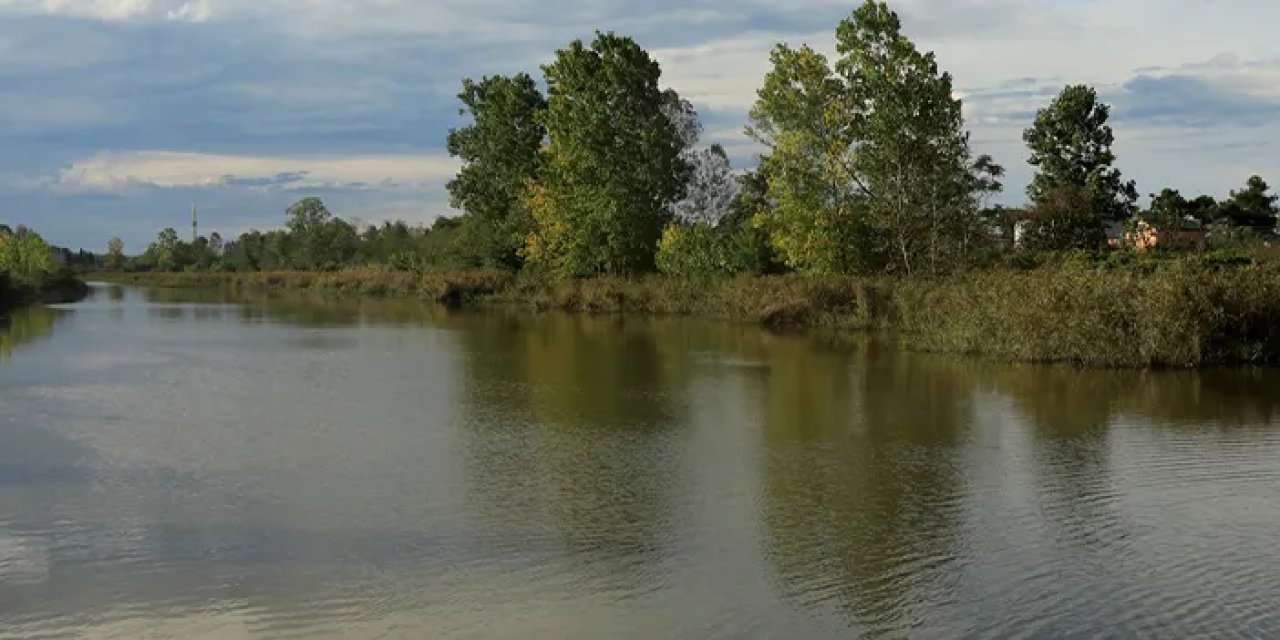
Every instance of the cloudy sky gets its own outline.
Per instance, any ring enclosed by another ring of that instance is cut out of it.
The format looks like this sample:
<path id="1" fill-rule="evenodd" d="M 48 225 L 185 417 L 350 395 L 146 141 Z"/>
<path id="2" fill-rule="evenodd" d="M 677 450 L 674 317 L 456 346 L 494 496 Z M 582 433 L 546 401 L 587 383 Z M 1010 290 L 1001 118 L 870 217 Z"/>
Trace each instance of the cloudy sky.
<path id="1" fill-rule="evenodd" d="M 706 140 L 724 143 L 739 167 L 752 165 L 755 150 L 740 133 L 774 42 L 832 47 L 834 25 L 856 5 L 852 1 L 818 0 L 274 0 L 0 0 L 0 222 L 30 224 L 58 244 L 102 250 L 108 238 L 118 234 L 136 252 L 163 226 L 184 227 L 191 202 L 199 202 L 203 226 L 229 234 L 281 224 L 286 204 L 305 195 L 320 195 L 338 215 L 370 222 L 385 219 L 428 221 L 449 210 L 443 185 L 457 168 L 443 150 L 444 135 L 458 120 L 455 97 L 461 77 L 536 70 L 558 46 L 602 28 L 634 36 L 663 63 L 665 82 L 695 102 L 706 123 Z M 1066 83 L 1093 83 L 1113 105 L 1120 168 L 1146 193 L 1173 184 L 1187 193 L 1223 194 L 1255 172 L 1280 183 L 1280 4 L 1270 0 L 897 0 L 908 33 L 955 75 L 978 150 L 993 155 L 1010 170 L 1003 202 L 1019 203 L 1029 173 L 1020 134 L 1034 112 Z"/>

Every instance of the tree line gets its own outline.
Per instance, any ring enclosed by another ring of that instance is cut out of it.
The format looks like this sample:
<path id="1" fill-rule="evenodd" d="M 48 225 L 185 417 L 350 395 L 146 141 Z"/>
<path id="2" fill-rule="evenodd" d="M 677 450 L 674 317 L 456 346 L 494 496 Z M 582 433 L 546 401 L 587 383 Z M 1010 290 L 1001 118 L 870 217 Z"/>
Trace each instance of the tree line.
<path id="1" fill-rule="evenodd" d="M 461 171 L 447 186 L 452 205 L 463 213 L 422 228 L 396 222 L 362 229 L 330 213 L 318 198 L 305 198 L 288 209 L 284 229 L 249 232 L 228 243 L 215 235 L 186 242 L 169 228 L 140 256 L 128 259 L 114 239 L 103 262 L 110 268 L 181 270 L 333 269 L 354 265 L 383 265 L 406 269 L 481 267 L 536 270 L 566 277 L 645 274 L 705 275 L 793 271 L 816 275 L 861 273 L 940 274 L 991 261 L 1017 224 L 1026 250 L 1098 249 L 1106 245 L 1108 226 L 1143 221 L 1154 226 L 1207 225 L 1213 242 L 1226 245 L 1274 238 L 1278 199 L 1256 175 L 1221 203 L 1208 195 L 1189 199 L 1170 187 L 1152 195 L 1150 206 L 1139 208 L 1136 186 L 1116 168 L 1109 108 L 1088 85 L 1068 86 L 1038 114 L 1023 136 L 1035 174 L 1027 189 L 1027 207 L 1012 210 L 986 205 L 1002 188 L 1003 166 L 973 151 L 951 75 L 902 33 L 901 19 L 883 2 L 869 0 L 836 26 L 836 56 L 831 59 L 808 46 L 776 45 L 745 132 L 764 148 L 754 169 L 735 172 L 724 148 L 699 143 L 702 127 L 693 105 L 663 84 L 660 65 L 633 39 L 609 32 L 572 42 L 541 67 L 542 84 L 526 73 L 464 80 L 458 97 L 469 123 L 448 132 L 447 151 L 462 161 Z"/>

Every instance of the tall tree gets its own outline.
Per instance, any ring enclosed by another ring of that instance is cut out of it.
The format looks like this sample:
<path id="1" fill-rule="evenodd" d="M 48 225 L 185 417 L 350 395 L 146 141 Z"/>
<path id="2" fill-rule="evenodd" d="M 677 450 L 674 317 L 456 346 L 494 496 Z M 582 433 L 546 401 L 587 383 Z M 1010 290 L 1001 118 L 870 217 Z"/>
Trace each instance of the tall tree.
<path id="1" fill-rule="evenodd" d="M 1112 148 L 1115 138 L 1108 123 L 1110 107 L 1100 102 L 1094 89 L 1084 85 L 1067 86 L 1050 105 L 1038 112 L 1032 126 L 1023 133 L 1031 153 L 1029 162 L 1038 169 L 1028 187 L 1028 195 L 1035 206 L 1045 205 L 1047 209 L 1054 209 L 1065 200 L 1079 202 L 1088 208 L 1088 212 L 1072 213 L 1072 219 L 1098 228 L 1081 234 L 1096 237 L 1107 221 L 1127 220 L 1132 214 L 1137 195 L 1133 181 L 1124 181 L 1120 171 L 1113 166 L 1116 158 Z"/>
<path id="2" fill-rule="evenodd" d="M 544 67 L 548 88 L 548 102 L 543 121 L 550 137 L 546 166 L 538 183 L 525 195 L 536 225 L 525 246 L 526 257 L 564 275 L 626 274 L 652 270 L 659 233 L 669 216 L 668 205 L 681 196 L 689 168 L 682 155 L 686 142 L 668 114 L 673 98 L 659 88 L 660 67 L 633 39 L 601 32 L 589 46 L 578 40 L 558 52 L 554 61 Z"/>
<path id="3" fill-rule="evenodd" d="M 526 74 L 508 76 L 487 77 L 478 82 L 467 78 L 458 97 L 465 107 L 459 113 L 471 116 L 472 124 L 450 130 L 447 141 L 449 153 L 463 161 L 463 166 L 456 178 L 448 184 L 452 205 L 467 212 L 467 223 L 477 227 L 468 239 L 480 245 L 475 248 L 483 262 L 513 268 L 520 265 L 519 250 L 532 227 L 531 220 L 520 204 L 520 197 L 527 184 L 537 177 L 543 161 L 541 151 L 547 132 L 539 118 L 547 103 L 532 78 Z"/>
<path id="4" fill-rule="evenodd" d="M 144 255 L 145 262 L 152 268 L 162 271 L 176 271 L 179 267 L 178 259 L 181 241 L 175 229 L 171 228 L 164 228 L 158 235 L 156 241 L 149 246 L 147 251 Z"/>
<path id="5" fill-rule="evenodd" d="M 768 170 L 770 192 L 777 204 L 763 220 L 778 250 L 792 267 L 819 273 L 844 272 L 879 264 L 900 272 L 947 270 L 962 258 L 979 224 L 978 208 L 983 195 L 999 189 L 1000 168 L 987 157 L 974 158 L 964 129 L 960 101 L 953 96 L 951 75 L 939 71 L 934 54 L 922 52 L 902 33 L 900 19 L 885 3 L 868 0 L 837 27 L 837 49 L 840 56 L 833 73 L 824 58 L 810 49 L 779 46 L 772 55 L 773 68 L 760 91 L 748 133 L 770 147 Z"/>
<path id="6" fill-rule="evenodd" d="M 108 241 L 106 254 L 106 261 L 105 265 L 107 269 L 117 271 L 123 269 L 125 265 L 124 243 L 119 237 L 113 237 Z"/>
<path id="7" fill-rule="evenodd" d="M 940 71 L 933 52 L 921 52 L 901 31 L 901 20 L 884 2 L 867 1 L 837 28 L 837 49 L 842 57 L 836 68 L 851 92 L 861 114 L 853 121 L 858 148 L 855 160 L 873 224 L 887 233 L 891 245 L 885 255 L 891 268 L 908 273 L 918 269 L 938 272 L 961 259 L 978 227 L 981 198 L 1001 188 L 997 179 L 1004 171 L 987 156 L 973 157 L 964 125 L 960 100 L 955 97 L 951 74 Z"/>
<path id="8" fill-rule="evenodd" d="M 780 258 L 791 268 L 813 273 L 840 273 L 864 266 L 870 234 L 864 206 L 864 190 L 854 170 L 855 156 L 853 120 L 859 114 L 844 84 L 834 77 L 826 57 L 806 46 L 777 45 L 770 56 L 772 69 L 766 76 L 750 115 L 749 136 L 768 147 L 768 154 L 762 157 L 759 174 L 767 183 L 767 199 L 771 205 L 755 208 L 755 223 L 764 229 Z"/>
<path id="9" fill-rule="evenodd" d="M 351 262 L 357 251 L 358 235 L 354 227 L 345 221 L 332 215 L 320 198 L 308 197 L 298 201 L 287 209 L 288 244 L 292 252 L 289 256 L 288 266 L 305 269 L 334 269 Z M 276 251 L 285 250 L 283 246 Z"/>

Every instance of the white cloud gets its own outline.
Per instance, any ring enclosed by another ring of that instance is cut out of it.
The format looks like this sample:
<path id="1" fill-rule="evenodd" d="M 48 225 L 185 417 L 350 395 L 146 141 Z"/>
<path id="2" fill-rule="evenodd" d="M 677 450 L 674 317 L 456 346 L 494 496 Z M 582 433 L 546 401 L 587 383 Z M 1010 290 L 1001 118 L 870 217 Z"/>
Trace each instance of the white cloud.
<path id="1" fill-rule="evenodd" d="M 209 0 L 0 0 L 0 8 L 22 13 L 59 15 L 67 17 L 108 21 L 151 20 L 168 20 L 198 22 L 208 19 L 210 15 Z"/>
<path id="2" fill-rule="evenodd" d="M 164 188 L 239 188 L 281 190 L 326 188 L 359 190 L 439 187 L 457 172 L 458 163 L 442 154 L 415 154 L 340 156 L 235 156 L 166 151 L 139 151 L 135 152 L 101 153 L 73 163 L 61 171 L 51 185 L 56 191 L 74 193 L 123 193 L 139 187 Z"/>
<path id="3" fill-rule="evenodd" d="M 834 34 L 826 32 L 784 35 L 775 33 L 750 32 L 685 47 L 657 49 L 651 53 L 662 66 L 664 83 L 679 91 L 685 98 L 714 109 L 728 109 L 747 110 L 755 100 L 756 91 L 769 69 L 769 54 L 778 42 L 786 42 L 796 46 L 807 44 L 824 52 L 834 49 Z"/>

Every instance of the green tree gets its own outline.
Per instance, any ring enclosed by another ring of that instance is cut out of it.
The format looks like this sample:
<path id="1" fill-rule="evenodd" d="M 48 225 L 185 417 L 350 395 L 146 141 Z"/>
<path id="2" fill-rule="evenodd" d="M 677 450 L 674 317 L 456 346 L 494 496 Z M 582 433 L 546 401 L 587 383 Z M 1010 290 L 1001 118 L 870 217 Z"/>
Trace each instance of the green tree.
<path id="1" fill-rule="evenodd" d="M 173 228 L 165 228 L 157 235 L 157 240 L 149 246 L 143 257 L 144 263 L 155 270 L 164 271 L 176 271 L 179 267 L 178 260 L 181 242 L 177 233 Z"/>
<path id="2" fill-rule="evenodd" d="M 54 271 L 52 249 L 39 234 L 19 224 L 15 230 L 0 230 L 0 272 L 8 273 L 13 280 L 25 284 L 38 284 Z"/>
<path id="3" fill-rule="evenodd" d="M 291 205 L 286 212 L 287 218 L 288 239 L 287 246 L 278 238 L 271 238 L 278 245 L 268 250 L 283 255 L 283 264 L 277 265 L 305 269 L 335 269 L 351 263 L 355 258 L 358 248 L 358 234 L 352 225 L 332 215 L 320 198 L 307 197 Z"/>
<path id="4" fill-rule="evenodd" d="M 449 131 L 447 142 L 449 154 L 463 160 L 463 168 L 448 185 L 452 205 L 466 212 L 466 223 L 476 228 L 470 238 L 479 261 L 495 266 L 518 268 L 521 262 L 519 251 L 532 227 L 532 221 L 520 205 L 520 197 L 527 184 L 538 176 L 543 160 L 541 151 L 547 132 L 539 118 L 547 103 L 533 80 L 527 73 L 510 76 L 487 77 L 478 82 L 468 79 L 463 81 L 463 90 L 458 96 L 465 107 L 459 113 L 471 116 L 472 124 Z"/>
<path id="5" fill-rule="evenodd" d="M 525 201 L 536 224 L 525 245 L 524 256 L 563 275 L 626 274 L 652 270 L 658 237 L 669 216 L 668 205 L 681 196 L 689 168 L 682 154 L 686 142 L 669 115 L 672 96 L 659 88 L 660 66 L 632 39 L 612 34 L 599 34 L 589 47 L 578 40 L 557 53 L 555 61 L 544 67 L 548 88 L 548 102 L 543 121 L 551 139 L 541 179 L 526 192 Z"/>
<path id="6" fill-rule="evenodd" d="M 792 267 L 814 273 L 839 273 L 879 266 L 906 273 L 919 269 L 941 272 L 962 260 L 979 225 L 978 209 L 983 196 L 998 189 L 1002 169 L 987 157 L 973 158 L 963 124 L 960 101 L 954 98 L 950 74 L 940 72 L 933 54 L 921 52 L 901 31 L 901 20 L 883 2 L 867 1 L 837 27 L 838 60 L 833 73 L 825 58 L 807 47 L 777 46 L 772 55 L 773 67 L 759 93 L 748 134 L 770 147 L 767 163 L 770 195 L 776 203 L 761 219 L 781 255 Z"/>
<path id="7" fill-rule="evenodd" d="M 1232 190 L 1229 199 L 1223 202 L 1219 210 L 1219 218 L 1230 222 L 1233 226 L 1250 228 L 1260 231 L 1270 231 L 1276 227 L 1277 203 L 1280 197 L 1270 192 L 1270 186 L 1259 176 L 1251 176 L 1243 190 Z"/>
<path id="8" fill-rule="evenodd" d="M 1219 204 L 1213 196 L 1205 195 L 1201 195 L 1188 202 L 1188 207 L 1190 214 L 1195 216 L 1201 223 L 1207 224 L 1213 221 L 1218 214 Z"/>
<path id="9" fill-rule="evenodd" d="M 124 269 L 125 265 L 124 243 L 119 237 L 112 237 L 107 244 L 106 259 L 105 265 L 108 270 L 119 271 Z"/>
<path id="10" fill-rule="evenodd" d="M 1142 220 L 1157 228 L 1175 228 L 1183 224 L 1186 218 L 1196 216 L 1191 202 L 1181 195 L 1177 189 L 1165 188 L 1158 194 L 1151 194 L 1152 200 L 1150 206 L 1139 214 Z"/>
<path id="11" fill-rule="evenodd" d="M 772 70 L 767 74 L 750 115 L 749 136 L 768 147 L 768 153 L 761 158 L 760 173 L 766 183 L 769 205 L 755 210 L 755 223 L 765 231 L 779 256 L 789 267 L 812 273 L 841 273 L 865 266 L 870 235 L 862 188 L 855 173 L 853 121 L 857 113 L 846 88 L 832 73 L 826 58 L 807 46 L 795 48 L 779 44 L 770 55 Z"/>
<path id="12" fill-rule="evenodd" d="M 1106 242 L 1105 230 L 1092 208 L 1094 201 L 1093 194 L 1083 187 L 1071 185 L 1062 185 L 1042 194 L 1039 201 L 1028 211 L 1024 220 L 1024 230 L 1021 240 L 1021 247 L 1035 251 L 1054 251 L 1072 249 L 1096 249 Z"/>
<path id="13" fill-rule="evenodd" d="M 837 28 L 837 49 L 842 57 L 835 67 L 853 97 L 860 115 L 854 120 L 857 182 L 863 187 L 872 224 L 891 240 L 885 255 L 889 268 L 909 274 L 918 269 L 939 272 L 962 260 L 978 228 L 981 199 L 999 189 L 1003 170 L 987 156 L 973 157 L 964 125 L 960 100 L 954 97 L 952 77 L 939 69 L 933 52 L 922 52 L 901 33 L 901 20 L 883 2 L 867 1 Z"/>
<path id="14" fill-rule="evenodd" d="M 1106 222 L 1124 220 L 1132 215 L 1137 193 L 1133 181 L 1123 181 L 1120 171 L 1114 167 L 1115 156 L 1112 150 L 1115 135 L 1108 123 L 1110 107 L 1099 101 L 1095 89 L 1082 85 L 1067 86 L 1049 106 L 1038 112 L 1032 126 L 1023 133 L 1031 153 L 1029 161 L 1038 170 L 1028 187 L 1028 195 L 1035 206 L 1043 205 L 1054 210 L 1066 200 L 1087 210 L 1073 213 L 1056 222 L 1060 225 L 1068 221 L 1093 227 L 1070 233 L 1057 232 L 1041 234 L 1046 237 L 1103 238 L 1102 229 Z"/>

